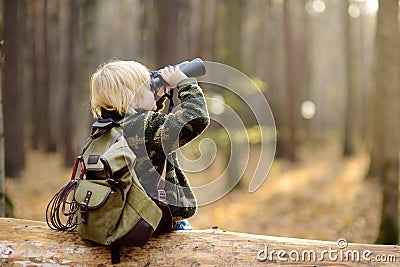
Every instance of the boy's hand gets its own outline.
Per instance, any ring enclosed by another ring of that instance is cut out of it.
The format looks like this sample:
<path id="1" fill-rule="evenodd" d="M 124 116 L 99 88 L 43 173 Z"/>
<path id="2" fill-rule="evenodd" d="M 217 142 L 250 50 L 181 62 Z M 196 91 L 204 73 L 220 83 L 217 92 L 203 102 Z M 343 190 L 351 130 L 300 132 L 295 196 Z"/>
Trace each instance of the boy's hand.
<path id="1" fill-rule="evenodd" d="M 163 79 L 170 85 L 166 87 L 168 88 L 168 89 L 177 87 L 178 83 L 187 78 L 188 78 L 179 68 L 179 66 L 168 66 L 162 69 L 160 74 Z"/>

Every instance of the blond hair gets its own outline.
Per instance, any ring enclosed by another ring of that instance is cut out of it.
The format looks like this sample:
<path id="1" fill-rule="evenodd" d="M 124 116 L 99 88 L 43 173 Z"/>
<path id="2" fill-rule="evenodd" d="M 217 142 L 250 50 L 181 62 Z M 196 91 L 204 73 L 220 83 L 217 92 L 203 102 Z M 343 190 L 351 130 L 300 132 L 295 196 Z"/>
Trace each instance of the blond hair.
<path id="1" fill-rule="evenodd" d="M 101 109 L 111 110 L 115 110 L 121 115 L 131 115 L 136 113 L 136 109 L 141 108 L 144 94 L 143 95 L 144 90 L 150 90 L 149 81 L 149 72 L 147 68 L 140 63 L 134 61 L 112 60 L 100 66 L 90 79 L 91 93 L 91 107 L 93 116 L 97 118 L 101 116 Z"/>

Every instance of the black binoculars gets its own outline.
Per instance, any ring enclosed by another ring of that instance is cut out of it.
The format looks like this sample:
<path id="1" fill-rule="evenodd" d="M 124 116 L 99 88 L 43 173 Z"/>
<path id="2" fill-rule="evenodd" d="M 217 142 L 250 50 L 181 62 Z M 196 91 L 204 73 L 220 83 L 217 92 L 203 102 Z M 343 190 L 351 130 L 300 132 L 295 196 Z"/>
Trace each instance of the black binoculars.
<path id="1" fill-rule="evenodd" d="M 201 58 L 197 58 L 190 61 L 185 61 L 181 63 L 177 64 L 179 68 L 186 76 L 191 77 L 198 77 L 203 75 L 207 72 L 206 71 L 204 63 Z M 168 83 L 161 77 L 160 72 L 161 74 L 161 69 L 159 70 L 155 70 L 150 72 L 150 87 L 153 92 L 157 92 L 160 87 L 168 85 Z"/>

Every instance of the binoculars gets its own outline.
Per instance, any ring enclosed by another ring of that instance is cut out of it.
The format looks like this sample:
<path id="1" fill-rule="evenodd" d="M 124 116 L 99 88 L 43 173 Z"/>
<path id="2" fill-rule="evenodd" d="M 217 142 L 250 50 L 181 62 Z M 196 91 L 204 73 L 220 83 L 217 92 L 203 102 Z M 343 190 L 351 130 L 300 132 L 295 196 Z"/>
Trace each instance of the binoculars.
<path id="1" fill-rule="evenodd" d="M 200 58 L 196 58 L 191 61 L 185 61 L 181 63 L 178 64 L 180 70 L 188 77 L 198 77 L 204 75 L 206 72 L 205 66 L 203 62 Z M 153 92 L 157 92 L 160 87 L 168 85 L 168 83 L 161 77 L 160 72 L 161 74 L 161 69 L 159 70 L 155 70 L 150 72 L 150 87 Z"/>

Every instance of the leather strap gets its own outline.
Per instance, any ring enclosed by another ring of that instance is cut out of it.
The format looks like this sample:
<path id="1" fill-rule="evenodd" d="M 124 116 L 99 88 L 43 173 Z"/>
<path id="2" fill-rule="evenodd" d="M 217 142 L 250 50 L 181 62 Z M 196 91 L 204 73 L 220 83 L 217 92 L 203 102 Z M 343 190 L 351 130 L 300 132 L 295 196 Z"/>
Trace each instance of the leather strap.
<path id="1" fill-rule="evenodd" d="M 158 182 L 157 186 L 158 198 L 155 202 L 159 207 L 162 211 L 162 217 L 158 226 L 156 230 L 154 231 L 157 233 L 161 233 L 170 232 L 172 229 L 173 225 L 172 214 L 170 210 L 169 206 L 167 202 L 167 196 L 165 190 L 165 182 L 166 172 L 167 160 L 165 160 L 164 167 L 162 174 Z"/>
<path id="2" fill-rule="evenodd" d="M 159 201 L 167 204 L 167 198 L 165 190 L 165 182 L 166 174 L 167 158 L 164 163 L 163 171 L 159 179 L 157 186 L 157 196 Z"/>
<path id="3" fill-rule="evenodd" d="M 121 131 L 116 134 L 114 136 L 110 144 L 110 146 L 111 146 L 116 143 L 119 138 L 123 135 L 123 131 Z"/>
<path id="4" fill-rule="evenodd" d="M 88 213 L 88 206 L 90 199 L 92 195 L 92 192 L 88 190 L 84 200 L 80 205 L 81 221 L 78 223 L 83 223 L 84 225 L 87 221 Z"/>
<path id="5" fill-rule="evenodd" d="M 116 264 L 120 263 L 120 246 L 118 245 L 110 245 L 111 255 L 111 260 L 112 264 Z"/>

